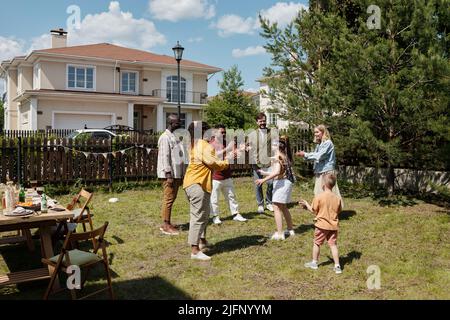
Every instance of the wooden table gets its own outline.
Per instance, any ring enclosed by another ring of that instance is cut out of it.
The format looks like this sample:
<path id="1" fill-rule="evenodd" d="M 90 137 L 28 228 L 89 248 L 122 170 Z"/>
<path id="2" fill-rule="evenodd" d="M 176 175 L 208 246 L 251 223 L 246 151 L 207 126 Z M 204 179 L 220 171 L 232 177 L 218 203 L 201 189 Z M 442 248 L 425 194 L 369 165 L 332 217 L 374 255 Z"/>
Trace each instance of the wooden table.
<path id="1" fill-rule="evenodd" d="M 64 221 L 74 216 L 72 212 L 66 209 L 59 212 L 49 209 L 47 214 L 36 213 L 32 215 L 21 217 L 11 217 L 0 214 L 0 232 L 7 231 L 14 231 L 24 229 L 39 228 L 40 232 L 41 248 L 43 258 L 50 258 L 54 256 L 51 232 L 51 227 L 56 225 L 58 221 Z M 52 271 L 50 267 L 43 268 L 26 271 L 10 273 L 3 276 L 0 275 L 0 286 L 3 285 L 15 284 L 32 281 L 47 279 L 49 279 Z"/>

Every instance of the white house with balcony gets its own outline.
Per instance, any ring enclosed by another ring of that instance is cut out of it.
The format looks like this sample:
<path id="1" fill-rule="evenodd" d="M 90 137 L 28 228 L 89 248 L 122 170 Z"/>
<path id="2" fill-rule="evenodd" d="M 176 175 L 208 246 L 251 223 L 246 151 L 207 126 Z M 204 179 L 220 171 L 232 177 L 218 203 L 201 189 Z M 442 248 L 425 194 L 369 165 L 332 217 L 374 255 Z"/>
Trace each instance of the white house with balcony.
<path id="1" fill-rule="evenodd" d="M 12 130 L 102 128 L 112 125 L 125 125 L 140 130 L 152 130 L 158 132 L 165 130 L 168 114 L 177 112 L 178 92 L 177 61 L 172 57 L 118 46 L 106 43 L 67 47 L 67 33 L 60 29 L 52 32 L 52 48 L 34 51 L 26 56 L 15 57 L 10 60 L 1 62 L 0 75 L 6 82 L 5 121 L 5 130 Z M 202 111 L 207 102 L 207 80 L 209 75 L 222 71 L 219 68 L 187 60 L 181 60 L 181 114 L 183 125 L 187 126 L 193 121 L 202 119 Z"/>
<path id="2" fill-rule="evenodd" d="M 267 122 L 268 126 L 276 127 L 279 129 L 288 129 L 290 122 L 286 120 L 281 119 L 279 114 L 282 110 L 283 106 L 272 101 L 271 100 L 269 94 L 272 90 L 264 78 L 256 80 L 260 83 L 259 94 L 259 107 L 260 111 L 265 113 L 267 117 Z"/>

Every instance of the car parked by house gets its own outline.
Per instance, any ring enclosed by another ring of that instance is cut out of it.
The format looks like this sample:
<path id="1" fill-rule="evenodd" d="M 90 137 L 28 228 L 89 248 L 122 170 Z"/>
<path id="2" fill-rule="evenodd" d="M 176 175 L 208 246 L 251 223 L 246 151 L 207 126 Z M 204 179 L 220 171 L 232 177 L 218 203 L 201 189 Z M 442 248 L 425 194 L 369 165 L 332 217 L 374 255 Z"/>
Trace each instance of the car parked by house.
<path id="1" fill-rule="evenodd" d="M 81 130 L 76 130 L 65 137 L 68 139 L 75 139 L 92 140 L 90 139 L 99 140 L 107 140 L 115 138 L 117 135 L 114 133 L 108 130 L 102 129 L 79 129 Z"/>

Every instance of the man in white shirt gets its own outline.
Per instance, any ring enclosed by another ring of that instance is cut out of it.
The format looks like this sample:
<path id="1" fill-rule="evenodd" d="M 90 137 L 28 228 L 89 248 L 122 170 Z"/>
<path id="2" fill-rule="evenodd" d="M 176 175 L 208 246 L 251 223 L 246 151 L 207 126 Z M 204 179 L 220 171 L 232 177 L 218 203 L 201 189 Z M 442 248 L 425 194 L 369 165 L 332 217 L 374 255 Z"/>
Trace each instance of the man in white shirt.
<path id="1" fill-rule="evenodd" d="M 158 143 L 158 151 L 157 174 L 158 178 L 163 180 L 163 194 L 162 209 L 161 213 L 163 221 L 163 225 L 159 228 L 163 234 L 170 235 L 178 235 L 179 233 L 175 226 L 171 224 L 171 216 L 173 203 L 175 202 L 179 188 L 182 184 L 185 171 L 185 156 L 186 154 L 182 142 L 174 135 L 174 131 L 180 128 L 181 124 L 178 115 L 173 114 L 169 116 L 169 123 L 168 127 L 160 137 Z"/>
<path id="2" fill-rule="evenodd" d="M 253 176 L 255 181 L 264 177 L 257 170 L 270 168 L 271 162 L 271 145 L 270 130 L 267 128 L 266 117 L 265 113 L 259 113 L 256 118 L 257 130 L 251 132 L 248 136 L 250 162 L 252 165 Z M 273 212 L 272 199 L 273 181 L 271 180 L 267 182 L 266 198 L 264 200 L 262 185 L 255 185 L 256 200 L 258 207 L 258 213 L 264 213 L 264 201 L 268 210 Z"/>

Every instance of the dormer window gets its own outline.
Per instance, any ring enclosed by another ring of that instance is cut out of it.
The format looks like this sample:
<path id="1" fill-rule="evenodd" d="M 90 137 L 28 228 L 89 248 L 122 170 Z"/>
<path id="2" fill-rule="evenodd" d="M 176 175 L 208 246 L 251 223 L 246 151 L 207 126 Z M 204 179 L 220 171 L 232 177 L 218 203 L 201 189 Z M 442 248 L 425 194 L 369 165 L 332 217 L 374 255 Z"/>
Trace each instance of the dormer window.
<path id="1" fill-rule="evenodd" d="M 67 85 L 68 89 L 83 90 L 95 90 L 95 67 L 91 66 L 82 66 L 68 65 L 67 73 L 68 77 L 67 76 L 68 81 Z"/>
<path id="2" fill-rule="evenodd" d="M 134 71 L 123 71 L 121 74 L 122 79 L 121 80 L 121 92 L 124 93 L 133 94 L 137 94 L 138 92 L 138 85 L 139 73 Z"/>

